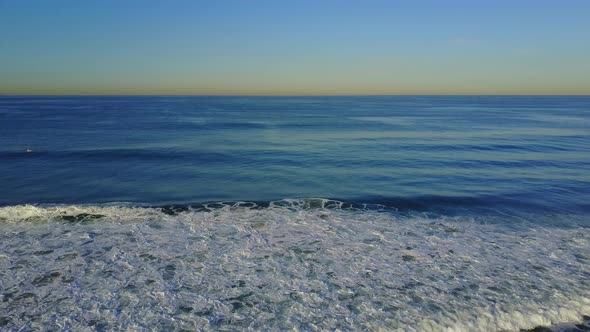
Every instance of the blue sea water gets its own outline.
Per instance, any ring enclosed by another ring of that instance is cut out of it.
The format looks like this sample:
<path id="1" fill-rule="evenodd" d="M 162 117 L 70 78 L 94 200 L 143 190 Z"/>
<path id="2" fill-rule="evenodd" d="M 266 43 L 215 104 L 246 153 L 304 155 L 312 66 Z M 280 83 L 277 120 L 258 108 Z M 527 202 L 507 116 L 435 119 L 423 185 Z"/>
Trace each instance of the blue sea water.
<path id="1" fill-rule="evenodd" d="M 4 97 L 0 99 L 0 329 L 134 330 L 139 329 L 172 330 L 351 329 L 491 331 L 509 331 L 579 322 L 590 310 L 590 96 L 407 96 L 323 97 Z"/>

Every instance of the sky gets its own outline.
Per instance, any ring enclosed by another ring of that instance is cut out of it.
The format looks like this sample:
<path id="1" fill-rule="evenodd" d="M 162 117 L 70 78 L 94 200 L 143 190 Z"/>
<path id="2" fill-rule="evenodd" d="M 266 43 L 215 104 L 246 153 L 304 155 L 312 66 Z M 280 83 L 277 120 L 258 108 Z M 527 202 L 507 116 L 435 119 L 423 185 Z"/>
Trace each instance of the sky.
<path id="1" fill-rule="evenodd" d="M 459 94 L 590 94 L 590 0 L 557 0 L 414 0 L 400 1 L 355 0 L 240 1 L 124 0 L 0 0 L 0 94 L 69 95 L 354 95 Z"/>

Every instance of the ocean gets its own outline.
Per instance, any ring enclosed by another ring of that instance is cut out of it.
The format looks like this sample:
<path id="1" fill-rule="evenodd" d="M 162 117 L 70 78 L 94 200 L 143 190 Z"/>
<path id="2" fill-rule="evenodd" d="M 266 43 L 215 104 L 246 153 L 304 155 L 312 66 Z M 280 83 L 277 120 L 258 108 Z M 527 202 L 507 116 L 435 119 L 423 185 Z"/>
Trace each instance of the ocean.
<path id="1" fill-rule="evenodd" d="M 572 331 L 590 328 L 590 106 L 589 96 L 373 96 L 351 97 L 194 97 L 174 96 L 50 97 L 2 96 L 0 104 L 0 330 L 70 330 L 81 331 L 136 330 L 291 330 L 516 331 L 543 327 Z"/>

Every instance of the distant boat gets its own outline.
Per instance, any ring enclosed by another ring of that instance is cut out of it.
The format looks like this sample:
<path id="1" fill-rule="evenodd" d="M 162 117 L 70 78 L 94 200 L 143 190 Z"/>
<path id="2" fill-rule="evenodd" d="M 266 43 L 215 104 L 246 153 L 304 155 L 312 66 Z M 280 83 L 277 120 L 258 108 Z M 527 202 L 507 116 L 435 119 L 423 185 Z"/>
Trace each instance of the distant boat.
<path id="1" fill-rule="evenodd" d="M 25 151 L 28 153 L 32 152 L 34 150 L 27 148 Z"/>

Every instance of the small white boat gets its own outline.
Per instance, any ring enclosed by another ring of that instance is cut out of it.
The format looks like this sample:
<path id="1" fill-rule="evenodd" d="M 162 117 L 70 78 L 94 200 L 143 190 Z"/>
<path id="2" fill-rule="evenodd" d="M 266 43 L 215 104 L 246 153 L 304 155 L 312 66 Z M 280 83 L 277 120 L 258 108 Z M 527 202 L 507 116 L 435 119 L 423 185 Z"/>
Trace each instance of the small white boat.
<path id="1" fill-rule="evenodd" d="M 27 148 L 25 151 L 28 153 L 32 152 L 34 150 Z"/>

